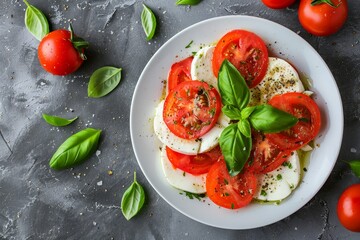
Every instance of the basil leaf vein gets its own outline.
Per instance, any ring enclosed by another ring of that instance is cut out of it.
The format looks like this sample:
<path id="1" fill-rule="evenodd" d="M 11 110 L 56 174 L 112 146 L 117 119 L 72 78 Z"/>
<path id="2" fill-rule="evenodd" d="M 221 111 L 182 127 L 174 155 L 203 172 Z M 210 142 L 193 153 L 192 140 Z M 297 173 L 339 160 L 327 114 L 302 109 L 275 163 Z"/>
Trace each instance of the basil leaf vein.
<path id="1" fill-rule="evenodd" d="M 256 106 L 254 110 L 249 117 L 251 123 L 254 128 L 265 133 L 270 133 L 279 132 L 287 129 L 295 125 L 299 121 L 296 117 L 284 111 L 278 109 L 267 104 Z"/>
<path id="2" fill-rule="evenodd" d="M 56 116 L 53 116 L 46 114 L 43 113 L 42 115 L 44 120 L 49 124 L 53 126 L 62 127 L 62 126 L 66 126 L 70 124 L 75 121 L 75 120 L 79 118 L 77 117 L 71 119 L 67 119 Z"/>
<path id="3" fill-rule="evenodd" d="M 40 41 L 41 41 L 44 36 L 49 33 L 49 25 L 48 21 L 46 17 L 39 9 L 34 6 L 30 5 L 26 0 L 23 0 L 27 7 L 25 14 L 25 25 L 28 30 L 34 37 Z"/>
<path id="4" fill-rule="evenodd" d="M 224 60 L 220 68 L 218 79 L 218 86 L 220 94 L 222 99 L 222 103 L 225 105 L 231 105 L 241 110 L 247 106 L 249 102 L 250 98 L 250 92 L 248 88 L 244 79 L 239 72 L 228 60 Z"/>
<path id="5" fill-rule="evenodd" d="M 360 178 L 360 160 L 355 160 L 348 162 L 352 170 L 356 176 Z"/>
<path id="6" fill-rule="evenodd" d="M 97 148 L 101 132 L 101 130 L 91 128 L 87 128 L 71 136 L 63 143 L 59 147 L 50 160 L 49 164 L 52 169 L 58 170 L 65 169 L 79 164 L 86 160 Z"/>
<path id="7" fill-rule="evenodd" d="M 145 201 L 145 193 L 143 188 L 136 180 L 136 172 L 134 172 L 134 180 L 132 184 L 130 186 L 124 193 L 122 197 L 121 204 L 121 209 L 124 216 L 127 220 L 129 220 L 137 214 L 141 209 L 142 208 Z"/>
<path id="8" fill-rule="evenodd" d="M 177 0 L 176 5 L 196 5 L 202 1 L 203 0 Z"/>
<path id="9" fill-rule="evenodd" d="M 121 77 L 121 73 L 122 69 L 109 66 L 105 66 L 96 70 L 91 76 L 90 79 L 88 86 L 88 96 L 94 98 L 99 98 L 104 96 L 108 94 L 115 89 L 118 84 L 120 83 Z"/>
<path id="10" fill-rule="evenodd" d="M 151 9 L 144 4 L 143 5 L 143 10 L 141 14 L 141 20 L 143 29 L 146 35 L 148 41 L 152 39 L 155 33 L 157 23 L 155 15 Z"/>
<path id="11" fill-rule="evenodd" d="M 237 124 L 231 124 L 223 130 L 220 136 L 219 141 L 220 146 L 223 155 L 230 175 L 234 176 L 241 172 L 241 171 L 250 155 L 250 151 L 252 147 L 252 143 L 251 138 L 244 136 L 239 129 Z"/>

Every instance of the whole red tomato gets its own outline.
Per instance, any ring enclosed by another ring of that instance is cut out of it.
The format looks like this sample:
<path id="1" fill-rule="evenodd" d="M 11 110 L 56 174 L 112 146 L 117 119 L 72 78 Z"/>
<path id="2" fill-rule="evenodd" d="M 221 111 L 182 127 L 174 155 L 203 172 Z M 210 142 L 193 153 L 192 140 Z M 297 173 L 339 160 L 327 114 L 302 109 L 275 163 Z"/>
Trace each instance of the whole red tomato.
<path id="1" fill-rule="evenodd" d="M 80 67 L 84 59 L 83 50 L 80 48 L 87 47 L 87 43 L 81 39 L 76 37 L 68 30 L 60 29 L 49 33 L 42 39 L 38 47 L 38 56 L 41 66 L 47 71 L 55 75 L 66 75 L 71 73 L 75 71 Z M 77 46 L 82 46 L 78 48 L 74 48 Z M 82 40 L 84 44 L 80 44 Z"/>
<path id="2" fill-rule="evenodd" d="M 280 9 L 288 7 L 293 4 L 296 0 L 262 0 L 262 1 L 267 7 L 275 9 Z"/>
<path id="3" fill-rule="evenodd" d="M 360 232 L 360 184 L 354 184 L 347 188 L 341 195 L 338 201 L 337 207 L 337 211 L 338 217 L 342 225 L 349 230 L 357 232 Z"/>
<path id="4" fill-rule="evenodd" d="M 327 36 L 335 33 L 340 30 L 347 18 L 348 14 L 348 7 L 347 0 L 301 0 L 299 5 L 298 14 L 299 20 L 304 29 L 310 33 L 317 36 Z M 329 2 L 333 4 L 331 6 Z"/>

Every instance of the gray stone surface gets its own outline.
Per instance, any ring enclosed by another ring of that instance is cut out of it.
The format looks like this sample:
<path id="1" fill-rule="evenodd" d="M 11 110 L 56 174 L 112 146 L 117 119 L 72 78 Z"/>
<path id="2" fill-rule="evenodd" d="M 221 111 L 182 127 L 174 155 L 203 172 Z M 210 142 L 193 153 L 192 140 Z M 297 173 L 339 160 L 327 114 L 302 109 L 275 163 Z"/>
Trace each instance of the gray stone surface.
<path id="1" fill-rule="evenodd" d="M 24 26 L 25 3 L 18 0 L 0 0 L 0 200 L 0 239 L 359 239 L 360 235 L 346 230 L 340 225 L 336 215 L 336 203 L 341 192 L 348 186 L 359 181 L 342 160 L 360 158 L 359 128 L 360 110 L 360 44 L 360 1 L 349 0 L 349 18 L 343 29 L 335 35 L 324 38 L 312 36 L 303 30 L 297 19 L 297 4 L 287 9 L 275 11 L 267 8 L 258 0 L 233 1 L 229 0 L 212 1 L 204 0 L 197 6 L 175 6 L 175 0 L 143 1 L 156 12 L 159 21 L 155 38 L 149 42 L 145 41 L 140 19 L 143 2 L 132 0 L 57 0 L 51 1 L 29 0 L 47 15 L 52 29 L 65 28 L 72 22 L 77 34 L 92 43 L 87 52 L 88 59 L 76 73 L 65 77 L 52 76 L 40 67 L 37 57 L 38 41 L 31 36 Z M 292 215 L 277 223 L 257 229 L 234 231 L 213 228 L 191 220 L 168 205 L 153 189 L 142 174 L 132 149 L 129 130 L 129 116 L 132 94 L 142 70 L 151 57 L 168 39 L 181 30 L 202 20 L 218 16 L 237 14 L 256 16 L 277 22 L 297 32 L 317 50 L 333 72 L 341 93 L 345 112 L 345 125 L 344 138 L 338 161 L 329 179 L 320 191 L 308 204 Z M 53 171 L 48 166 L 48 161 L 58 146 L 71 134 L 88 126 L 103 130 L 98 156 L 94 155 L 85 163 L 73 169 L 62 171 Z M 89 77 L 94 70 L 105 65 L 123 67 L 123 78 L 118 88 L 108 96 L 100 99 L 87 98 L 87 85 Z M 138 172 L 138 181 L 146 188 L 147 200 L 142 212 L 129 222 L 121 215 L 120 202 L 125 188 L 132 182 L 134 169 Z M 42 120 L 41 113 L 47 113 L 66 117 L 79 116 L 79 120 L 65 128 L 51 127 Z M 113 170 L 113 175 L 109 177 L 108 170 Z"/>

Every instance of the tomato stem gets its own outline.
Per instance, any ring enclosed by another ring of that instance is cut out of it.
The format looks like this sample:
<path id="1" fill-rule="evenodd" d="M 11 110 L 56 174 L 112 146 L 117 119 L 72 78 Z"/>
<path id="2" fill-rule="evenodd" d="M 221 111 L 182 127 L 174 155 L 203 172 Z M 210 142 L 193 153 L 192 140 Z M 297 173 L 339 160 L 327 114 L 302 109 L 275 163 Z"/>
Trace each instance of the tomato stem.
<path id="1" fill-rule="evenodd" d="M 312 0 L 311 5 L 313 6 L 325 3 L 326 4 L 327 4 L 335 8 L 337 8 L 341 3 L 341 2 L 337 5 L 336 5 L 331 1 L 333 0 Z"/>
<path id="2" fill-rule="evenodd" d="M 85 60 L 87 59 L 83 51 L 84 48 L 88 48 L 89 44 L 88 42 L 81 38 L 75 35 L 71 22 L 69 25 L 69 29 L 71 36 L 70 35 L 70 40 L 72 43 L 74 47 L 78 52 L 83 60 Z"/>

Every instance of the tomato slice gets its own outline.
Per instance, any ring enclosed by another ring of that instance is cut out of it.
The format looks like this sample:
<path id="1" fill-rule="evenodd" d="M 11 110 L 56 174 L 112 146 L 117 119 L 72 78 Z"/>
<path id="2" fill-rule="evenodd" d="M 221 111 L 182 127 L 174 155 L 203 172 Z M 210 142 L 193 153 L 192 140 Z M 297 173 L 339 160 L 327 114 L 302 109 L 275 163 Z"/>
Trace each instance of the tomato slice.
<path id="1" fill-rule="evenodd" d="M 211 167 L 222 155 L 221 150 L 219 146 L 218 146 L 207 152 L 201 154 L 195 155 L 187 155 L 176 152 L 167 147 L 166 146 L 166 151 L 168 158 L 174 167 L 182 170 L 186 172 L 194 175 L 198 175 L 203 174 L 208 172 Z"/>
<path id="2" fill-rule="evenodd" d="M 168 75 L 168 85 L 167 83 L 168 88 L 168 92 L 169 92 L 182 82 L 186 81 L 190 81 L 192 80 L 191 75 L 191 65 L 193 58 L 191 55 L 190 57 L 175 63 L 172 65 L 170 71 Z"/>
<path id="3" fill-rule="evenodd" d="M 220 160 L 213 165 L 210 169 L 207 176 L 206 181 L 206 189 L 208 197 L 216 204 L 222 207 L 230 209 L 237 209 L 243 207 L 247 205 L 252 201 L 257 185 L 257 180 L 256 176 L 252 173 L 248 172 L 244 172 L 237 175 L 233 177 L 229 175 L 225 162 L 222 157 Z"/>
<path id="4" fill-rule="evenodd" d="M 216 123 L 221 111 L 221 99 L 219 94 L 216 89 L 210 87 L 207 83 L 195 80 L 193 81 L 185 81 L 176 86 L 166 97 L 164 105 L 163 118 L 170 131 L 180 138 L 187 139 L 198 139 L 210 130 Z"/>
<path id="5" fill-rule="evenodd" d="M 252 135 L 253 147 L 252 152 L 248 161 L 245 166 L 245 171 L 249 171 L 255 173 L 266 173 L 274 170 L 279 167 L 282 163 L 286 161 L 291 154 L 293 152 L 288 150 L 283 150 L 271 143 L 269 141 L 264 135 L 259 132 L 254 131 Z"/>
<path id="6" fill-rule="evenodd" d="M 268 65 L 268 50 L 263 40 L 255 34 L 251 32 L 243 30 L 233 30 L 224 35 L 218 42 L 214 50 L 213 58 L 212 62 L 214 75 L 217 76 L 221 65 L 224 60 L 227 59 L 238 69 L 246 81 L 247 85 L 251 88 L 255 87 L 262 79 L 266 73 Z"/>
<path id="7" fill-rule="evenodd" d="M 320 130 L 321 124 L 321 114 L 318 106 L 315 101 L 308 96 L 304 94 L 300 93 L 286 93 L 281 95 L 277 95 L 270 99 L 269 104 L 277 108 L 287 112 L 293 115 L 299 119 L 298 123 L 290 129 L 277 133 L 265 134 L 266 138 L 272 143 L 278 146 L 284 150 L 296 150 L 300 148 L 308 143 L 316 137 Z"/>

